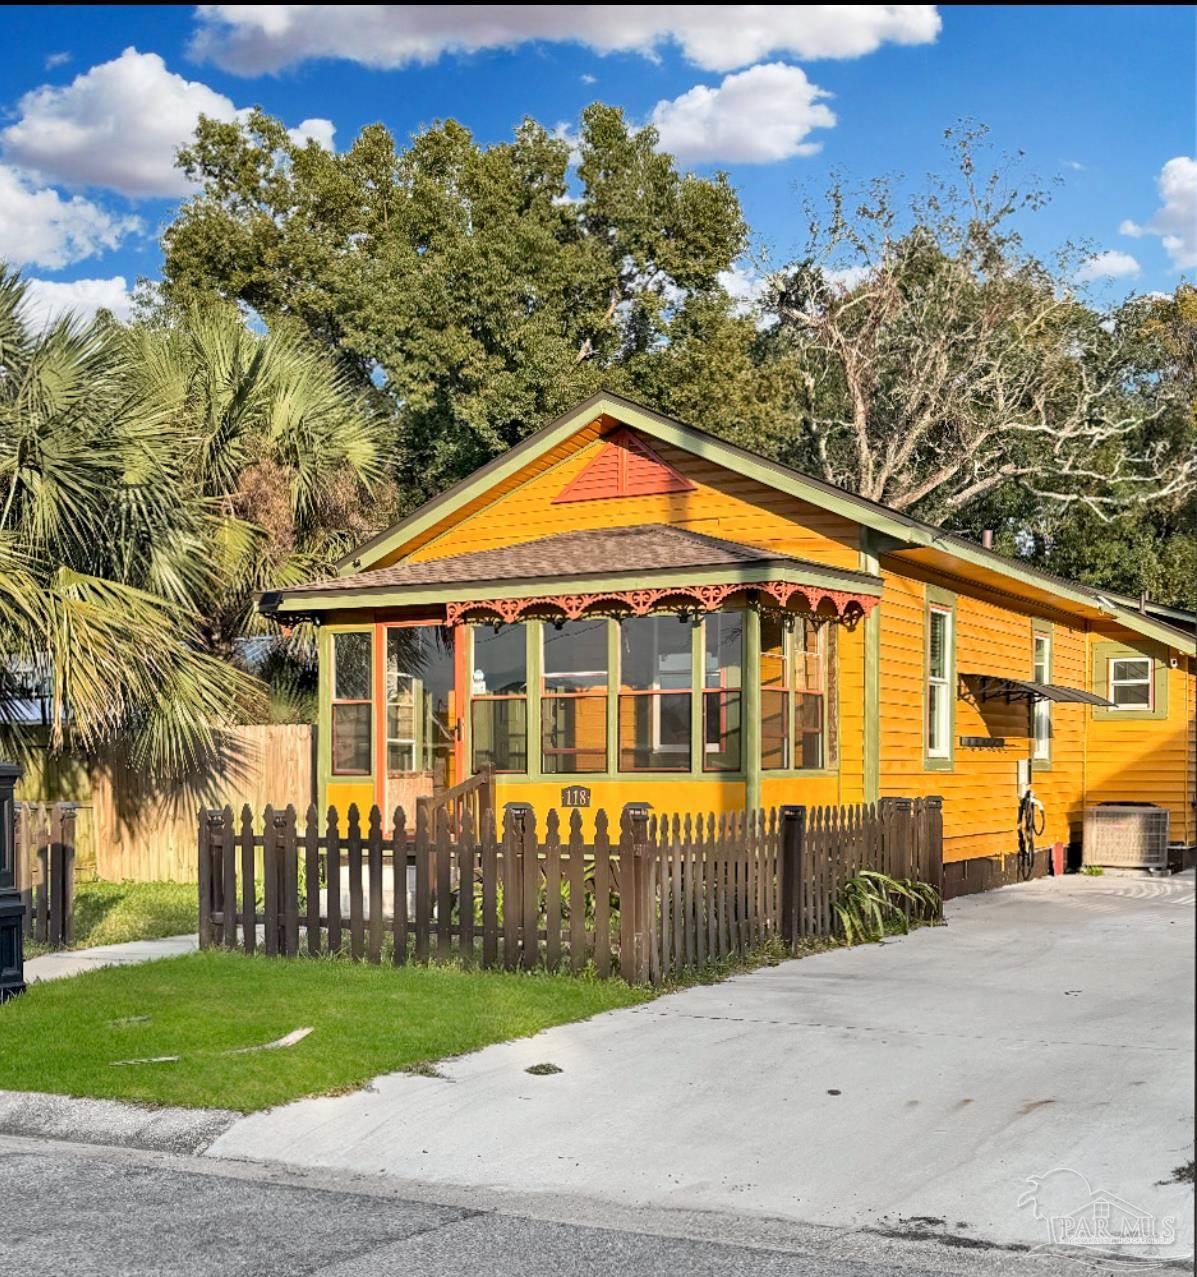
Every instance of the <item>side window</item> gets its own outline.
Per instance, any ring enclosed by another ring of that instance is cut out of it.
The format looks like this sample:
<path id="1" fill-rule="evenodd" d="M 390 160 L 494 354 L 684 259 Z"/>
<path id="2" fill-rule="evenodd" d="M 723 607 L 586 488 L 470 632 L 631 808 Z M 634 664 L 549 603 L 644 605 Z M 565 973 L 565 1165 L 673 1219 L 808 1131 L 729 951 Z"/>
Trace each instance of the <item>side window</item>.
<path id="1" fill-rule="evenodd" d="M 928 612 L 927 627 L 927 697 L 926 751 L 929 758 L 948 759 L 951 753 L 952 689 L 951 682 L 952 663 L 951 656 L 953 617 L 950 610 L 932 605 Z"/>
<path id="2" fill-rule="evenodd" d="M 1154 709 L 1152 658 L 1148 657 L 1111 658 L 1109 662 L 1108 679 L 1109 697 L 1116 709 Z"/>
<path id="3" fill-rule="evenodd" d="M 1037 760 L 1045 761 L 1050 758 L 1051 746 L 1051 702 L 1044 700 L 1036 700 L 1033 708 L 1034 744 L 1033 756 Z M 1033 637 L 1033 662 L 1032 681 L 1041 684 L 1048 684 L 1051 680 L 1051 636 L 1047 633 L 1035 633 Z"/>

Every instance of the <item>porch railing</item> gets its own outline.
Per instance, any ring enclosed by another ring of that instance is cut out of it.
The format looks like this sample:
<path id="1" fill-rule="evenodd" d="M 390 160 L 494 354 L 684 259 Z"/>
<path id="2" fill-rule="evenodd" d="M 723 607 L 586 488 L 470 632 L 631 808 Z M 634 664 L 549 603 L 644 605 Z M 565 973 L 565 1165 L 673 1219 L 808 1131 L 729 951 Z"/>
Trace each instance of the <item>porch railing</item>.
<path id="1" fill-rule="evenodd" d="M 598 810 L 591 839 L 583 837 L 581 813 L 572 812 L 565 828 L 553 809 L 539 832 L 533 812 L 508 808 L 500 832 L 492 809 L 482 812 L 477 838 L 469 820 L 434 819 L 421 805 L 412 831 L 401 808 L 386 835 L 378 808 L 371 809 L 364 827 L 355 806 L 343 826 L 334 808 L 322 824 L 312 806 L 301 829 L 295 809 L 266 810 L 261 822 L 247 806 L 238 821 L 231 808 L 201 813 L 199 840 L 200 943 L 282 956 L 344 952 L 375 963 L 462 959 L 491 967 L 583 970 L 591 962 L 600 977 L 618 973 L 631 982 L 660 981 L 775 939 L 793 947 L 836 930 L 835 902 L 845 883 L 863 867 L 940 886 L 942 879 L 942 812 L 939 798 L 844 808 L 802 808 L 702 818 L 651 818 L 626 809 L 616 826 Z"/>
<path id="2" fill-rule="evenodd" d="M 484 818 L 495 810 L 495 784 L 493 767 L 483 766 L 477 774 L 436 795 L 417 799 L 417 809 L 423 806 L 426 811 L 430 829 L 437 830 L 444 823 L 451 838 L 461 838 L 467 830 L 474 842 L 481 841 Z"/>

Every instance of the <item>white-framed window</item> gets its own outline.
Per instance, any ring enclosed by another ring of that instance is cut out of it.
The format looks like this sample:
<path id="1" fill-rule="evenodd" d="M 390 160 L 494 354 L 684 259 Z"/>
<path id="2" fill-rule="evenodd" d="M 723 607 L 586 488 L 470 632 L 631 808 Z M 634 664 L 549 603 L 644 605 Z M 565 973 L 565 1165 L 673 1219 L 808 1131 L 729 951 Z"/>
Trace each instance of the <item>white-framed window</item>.
<path id="1" fill-rule="evenodd" d="M 1148 710 L 1154 708 L 1153 663 L 1150 657 L 1115 657 L 1108 660 L 1108 680 L 1109 698 L 1115 709 Z"/>
<path id="2" fill-rule="evenodd" d="M 927 629 L 927 716 L 926 747 L 928 758 L 949 759 L 951 752 L 951 722 L 953 689 L 951 685 L 952 610 L 932 605 L 928 610 Z"/>
<path id="3" fill-rule="evenodd" d="M 1049 760 L 1051 751 L 1051 702 L 1037 698 L 1033 708 L 1033 757 L 1037 760 Z M 1033 637 L 1033 665 L 1032 680 L 1037 683 L 1049 684 L 1051 676 L 1051 635 L 1046 633 L 1035 633 Z"/>

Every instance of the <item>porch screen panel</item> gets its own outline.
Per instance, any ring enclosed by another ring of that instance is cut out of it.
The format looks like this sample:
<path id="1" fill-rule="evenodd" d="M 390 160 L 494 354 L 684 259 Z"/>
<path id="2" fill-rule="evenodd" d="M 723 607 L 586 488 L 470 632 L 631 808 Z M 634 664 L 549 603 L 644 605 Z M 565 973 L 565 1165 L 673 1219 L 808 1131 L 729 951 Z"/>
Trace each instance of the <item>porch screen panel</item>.
<path id="1" fill-rule="evenodd" d="M 828 765 L 827 731 L 828 722 L 827 627 L 807 618 L 767 612 L 761 619 L 760 679 L 761 683 L 761 765 L 766 770 L 814 770 Z"/>
<path id="2" fill-rule="evenodd" d="M 522 773 L 527 772 L 527 672 L 525 627 L 522 623 L 497 627 L 477 626 L 472 628 L 473 648 L 473 667 L 471 681 L 471 735 L 474 772 L 487 765 L 499 772 Z"/>
<path id="3" fill-rule="evenodd" d="M 692 626 L 672 615 L 623 618 L 620 622 L 619 762 L 620 771 L 689 771 L 691 742 Z"/>
<path id="4" fill-rule="evenodd" d="M 542 748 L 542 770 L 545 775 L 599 773 L 607 770 L 608 621 L 604 618 L 587 618 L 555 625 L 547 623 L 542 626 L 543 643 Z"/>
<path id="5" fill-rule="evenodd" d="M 371 770 L 372 678 L 372 635 L 370 631 L 334 632 L 332 638 L 332 671 L 331 742 L 332 770 L 335 775 L 369 775 Z"/>
<path id="6" fill-rule="evenodd" d="M 704 682 L 703 687 L 703 770 L 709 772 L 736 772 L 742 768 L 742 674 L 744 626 L 742 612 L 723 612 L 705 616 L 703 623 Z"/>
<path id="7" fill-rule="evenodd" d="M 455 782 L 452 773 L 455 725 L 452 703 L 453 681 L 453 631 L 443 626 L 401 626 L 386 629 L 386 763 L 388 775 L 397 776 L 415 772 L 431 773 L 436 788 L 446 788 Z"/>

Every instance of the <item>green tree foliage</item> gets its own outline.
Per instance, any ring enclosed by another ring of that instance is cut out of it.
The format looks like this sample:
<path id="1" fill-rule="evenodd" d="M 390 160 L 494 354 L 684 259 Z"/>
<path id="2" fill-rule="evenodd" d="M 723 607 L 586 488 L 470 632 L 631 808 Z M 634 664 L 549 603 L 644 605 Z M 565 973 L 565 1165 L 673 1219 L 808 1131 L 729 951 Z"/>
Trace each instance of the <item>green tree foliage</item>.
<path id="1" fill-rule="evenodd" d="M 737 198 L 725 179 L 680 175 L 669 156 L 658 153 L 653 129 L 632 130 L 616 109 L 596 105 L 586 110 L 577 144 L 576 181 L 570 181 L 571 144 L 527 120 L 508 143 L 481 148 L 462 126 L 451 121 L 426 130 L 401 149 L 382 125 L 370 126 L 340 155 L 291 142 L 280 122 L 258 113 L 241 125 L 204 120 L 179 162 L 201 188 L 165 233 L 165 288 L 176 303 L 214 295 L 250 306 L 272 326 L 282 318 L 298 319 L 367 384 L 372 380 L 396 416 L 397 474 L 409 502 L 450 483 L 602 385 L 634 388 L 639 368 L 653 359 L 681 321 L 693 326 L 692 297 L 723 317 L 729 303 L 717 280 L 744 248 L 746 232 Z"/>
<path id="2" fill-rule="evenodd" d="M 264 584 L 321 571 L 355 534 L 351 512 L 380 471 L 379 429 L 319 350 L 287 329 L 257 338 L 230 307 L 193 308 L 157 326 L 124 329 L 104 317 L 86 326 L 67 319 L 39 332 L 22 318 L 26 287 L 16 275 L 0 270 L 0 650 L 4 657 L 0 720 L 30 682 L 46 688 L 50 744 L 57 749 L 94 750 L 117 735 L 134 742 L 134 757 L 156 772 L 185 772 L 213 748 L 215 728 L 264 713 L 262 686 L 234 661 L 236 637 L 253 629 L 252 592 Z"/>

